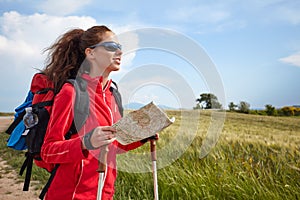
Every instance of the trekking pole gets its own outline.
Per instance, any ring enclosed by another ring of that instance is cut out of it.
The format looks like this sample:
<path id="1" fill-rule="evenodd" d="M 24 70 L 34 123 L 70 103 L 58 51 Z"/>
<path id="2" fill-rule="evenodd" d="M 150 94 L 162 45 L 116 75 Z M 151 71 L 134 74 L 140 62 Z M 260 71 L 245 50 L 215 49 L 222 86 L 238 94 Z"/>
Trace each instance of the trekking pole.
<path id="1" fill-rule="evenodd" d="M 97 200 L 101 200 L 102 196 L 102 190 L 104 185 L 105 179 L 104 180 L 105 175 L 107 159 L 108 147 L 108 145 L 107 145 L 100 147 L 100 153 L 98 163 L 98 167 L 97 171 L 99 174 L 98 185 Z"/>
<path id="2" fill-rule="evenodd" d="M 153 180 L 154 186 L 154 196 L 155 198 L 153 199 L 157 200 L 159 199 L 158 194 L 158 187 L 157 178 L 157 174 L 156 159 L 157 161 L 156 152 L 156 143 L 155 139 L 151 139 L 150 142 L 151 155 L 152 163 Z"/>

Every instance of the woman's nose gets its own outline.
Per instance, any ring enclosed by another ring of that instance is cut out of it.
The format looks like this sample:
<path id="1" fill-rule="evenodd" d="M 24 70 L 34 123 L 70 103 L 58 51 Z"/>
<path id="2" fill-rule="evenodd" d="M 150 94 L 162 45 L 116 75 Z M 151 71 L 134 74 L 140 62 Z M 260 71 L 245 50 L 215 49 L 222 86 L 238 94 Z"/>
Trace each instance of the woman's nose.
<path id="1" fill-rule="evenodd" d="M 122 50 L 121 49 L 117 49 L 115 53 L 117 54 L 115 55 L 119 55 L 119 56 L 123 54 Z"/>

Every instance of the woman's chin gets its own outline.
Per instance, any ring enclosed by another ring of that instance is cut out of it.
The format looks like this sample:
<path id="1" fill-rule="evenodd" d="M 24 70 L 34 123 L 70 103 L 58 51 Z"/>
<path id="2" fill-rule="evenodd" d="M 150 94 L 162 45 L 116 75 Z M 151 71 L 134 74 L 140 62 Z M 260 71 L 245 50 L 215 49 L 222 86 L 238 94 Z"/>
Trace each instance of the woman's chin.
<path id="1" fill-rule="evenodd" d="M 109 67 L 110 71 L 119 71 L 120 69 L 120 65 L 119 64 L 116 64 L 112 65 Z"/>

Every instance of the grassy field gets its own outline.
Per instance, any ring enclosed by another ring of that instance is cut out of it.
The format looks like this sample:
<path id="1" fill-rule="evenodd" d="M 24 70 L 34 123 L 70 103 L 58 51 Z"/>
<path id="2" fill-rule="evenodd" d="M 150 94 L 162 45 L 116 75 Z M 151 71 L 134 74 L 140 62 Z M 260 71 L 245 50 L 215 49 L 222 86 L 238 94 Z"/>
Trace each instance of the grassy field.
<path id="1" fill-rule="evenodd" d="M 199 152 L 204 136 L 207 131 L 211 118 L 210 111 L 201 111 L 197 134 L 191 144 L 178 159 L 163 168 L 158 170 L 158 185 L 160 199 L 255 199 L 270 199 L 274 200 L 291 199 L 300 199 L 300 117 L 274 117 L 233 113 L 226 113 L 226 118 L 222 133 L 216 146 L 206 158 L 200 159 Z M 153 186 L 151 173 L 130 173 L 120 170 L 116 184 L 116 190 L 115 199 L 153 199 Z M 178 136 L 173 134 L 179 131 L 181 123 L 181 117 L 182 113 L 174 111 L 170 111 L 168 115 L 177 117 L 175 124 L 164 130 L 160 135 L 160 139 L 157 143 L 158 150 L 163 149 L 167 142 Z M 13 168 L 19 169 L 24 156 L 5 148 L 5 134 L 1 134 L 1 147 L 0 151 L 3 158 L 9 161 Z M 36 180 L 40 175 L 44 181 L 47 174 L 40 170 L 34 172 Z M 149 145 L 146 145 L 136 151 L 136 153 L 149 152 Z M 164 161 L 158 151 L 158 164 Z M 21 157 L 21 159 L 15 159 L 15 157 Z M 176 145 L 173 150 L 176 151 Z"/>

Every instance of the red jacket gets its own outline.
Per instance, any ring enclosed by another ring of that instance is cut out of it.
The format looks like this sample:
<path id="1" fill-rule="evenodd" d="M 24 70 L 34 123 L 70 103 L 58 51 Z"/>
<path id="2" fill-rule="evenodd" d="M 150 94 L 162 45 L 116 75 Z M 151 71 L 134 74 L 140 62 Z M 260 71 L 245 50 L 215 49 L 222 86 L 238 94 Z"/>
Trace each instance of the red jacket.
<path id="1" fill-rule="evenodd" d="M 71 126 L 73 119 L 73 112 L 75 91 L 72 85 L 68 83 L 64 84 L 60 92 L 56 95 L 50 119 L 41 154 L 43 160 L 48 163 L 55 164 L 59 163 L 60 165 L 45 197 L 46 200 L 67 200 L 71 199 L 82 200 L 95 200 L 97 195 L 98 179 L 99 175 L 96 171 L 98 167 L 97 155 L 99 154 L 99 150 L 90 151 L 82 150 L 81 141 L 82 136 L 98 126 L 110 126 L 121 118 L 117 105 L 109 88 L 112 81 L 109 81 L 104 90 L 102 88 L 102 78 L 92 78 L 87 75 L 83 75 L 83 78 L 87 80 L 88 84 L 88 91 L 90 98 L 90 114 L 85 124 L 81 129 L 78 134 L 72 135 L 71 139 L 65 141 L 64 136 Z M 115 141 L 109 145 L 109 150 L 107 160 L 107 168 L 105 176 L 105 183 L 102 192 L 102 199 L 113 199 L 114 191 L 114 184 L 117 176 L 116 165 L 116 154 L 125 152 L 129 150 L 134 149 L 142 145 L 141 141 L 124 146 Z"/>

